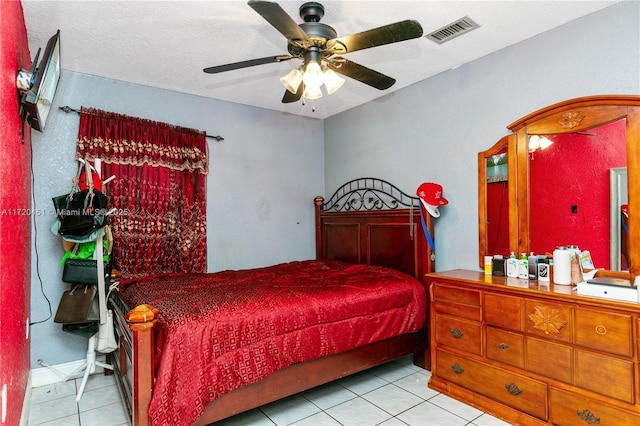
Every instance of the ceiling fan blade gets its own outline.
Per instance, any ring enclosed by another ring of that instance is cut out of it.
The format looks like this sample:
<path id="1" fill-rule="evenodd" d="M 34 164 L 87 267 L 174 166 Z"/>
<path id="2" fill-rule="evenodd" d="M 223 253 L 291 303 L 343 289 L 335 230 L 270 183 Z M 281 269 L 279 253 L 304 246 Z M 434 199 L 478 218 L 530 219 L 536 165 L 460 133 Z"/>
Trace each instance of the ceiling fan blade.
<path id="1" fill-rule="evenodd" d="M 290 90 L 285 90 L 285 93 L 282 99 L 282 103 L 290 103 L 297 102 L 301 98 L 304 91 L 304 83 L 300 83 L 300 84 L 296 93 L 294 94 L 289 91 Z"/>
<path id="2" fill-rule="evenodd" d="M 390 77 L 351 61 L 341 57 L 337 57 L 326 60 L 327 66 L 334 71 L 380 90 L 385 90 L 392 86 L 397 81 Z"/>
<path id="3" fill-rule="evenodd" d="M 335 54 L 343 54 L 378 46 L 407 40 L 421 37 L 424 34 L 421 26 L 416 20 L 405 20 L 373 29 L 354 34 L 332 39 L 327 42 L 326 49 Z"/>
<path id="4" fill-rule="evenodd" d="M 293 59 L 293 57 L 288 55 L 280 55 L 278 56 L 272 56 L 250 60 L 233 63 L 205 68 L 202 70 L 206 73 L 217 73 L 260 65 L 270 63 L 277 62 L 281 62 Z"/>
<path id="5" fill-rule="evenodd" d="M 288 39 L 290 41 L 300 45 L 309 39 L 308 35 L 297 24 L 281 7 L 278 3 L 266 1 L 249 0 L 248 5 L 252 8 Z"/>

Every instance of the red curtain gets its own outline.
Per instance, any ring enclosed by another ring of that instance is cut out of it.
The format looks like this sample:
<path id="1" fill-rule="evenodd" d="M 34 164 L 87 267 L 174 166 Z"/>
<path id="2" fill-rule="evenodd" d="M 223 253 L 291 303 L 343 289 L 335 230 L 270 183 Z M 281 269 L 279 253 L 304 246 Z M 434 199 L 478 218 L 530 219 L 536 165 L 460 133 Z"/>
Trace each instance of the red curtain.
<path id="1" fill-rule="evenodd" d="M 115 268 L 121 272 L 125 279 L 167 273 L 206 272 L 206 178 L 208 162 L 205 132 L 87 108 L 82 108 L 77 142 L 76 159 L 99 160 L 103 161 L 103 178 L 116 177 L 102 189 L 110 198 L 112 207 L 116 209 L 109 219 L 114 241 L 112 254 Z"/>

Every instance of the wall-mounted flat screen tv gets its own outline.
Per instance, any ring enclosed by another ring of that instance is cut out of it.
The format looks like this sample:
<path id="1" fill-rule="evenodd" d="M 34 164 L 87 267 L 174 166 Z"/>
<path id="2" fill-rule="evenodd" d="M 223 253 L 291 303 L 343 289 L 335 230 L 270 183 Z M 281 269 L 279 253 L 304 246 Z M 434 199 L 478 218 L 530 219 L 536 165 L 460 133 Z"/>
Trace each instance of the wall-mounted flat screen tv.
<path id="1" fill-rule="evenodd" d="M 34 84 L 27 92 L 23 94 L 22 101 L 23 112 L 29 125 L 33 128 L 39 131 L 43 131 L 50 111 L 57 88 L 61 72 L 60 55 L 60 31 L 58 30 L 56 34 L 50 38 L 46 46 L 40 65 L 37 69 Z"/>

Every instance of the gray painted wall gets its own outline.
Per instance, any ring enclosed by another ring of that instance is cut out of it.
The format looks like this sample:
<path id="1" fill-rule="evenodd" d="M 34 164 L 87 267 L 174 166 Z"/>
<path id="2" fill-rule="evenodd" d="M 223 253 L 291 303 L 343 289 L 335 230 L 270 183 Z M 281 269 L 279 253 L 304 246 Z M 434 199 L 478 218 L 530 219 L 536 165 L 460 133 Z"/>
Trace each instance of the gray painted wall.
<path id="1" fill-rule="evenodd" d="M 328 193 L 347 180 L 363 176 L 374 176 L 390 181 L 412 195 L 421 182 L 430 181 L 441 183 L 450 205 L 440 208 L 440 217 L 435 221 L 436 269 L 440 271 L 455 268 L 478 269 L 477 180 L 477 153 L 490 147 L 508 132 L 506 126 L 523 116 L 551 104 L 570 98 L 600 94 L 640 94 L 640 2 L 628 0 L 502 50 L 456 69 L 448 71 L 377 100 L 325 120 L 325 186 Z"/>
<path id="2" fill-rule="evenodd" d="M 79 118 L 76 113 L 65 114 L 57 107 L 67 105 L 77 109 L 85 106 L 207 131 L 211 135 L 221 135 L 226 139 L 220 143 L 208 138 L 210 161 L 207 182 L 207 218 L 208 270 L 213 271 L 263 266 L 287 261 L 313 258 L 315 254 L 314 196 L 323 194 L 323 125 L 322 121 L 188 95 L 71 72 L 64 70 L 45 132 L 32 132 L 35 199 L 35 209 L 43 212 L 34 216 L 35 235 L 32 255 L 31 322 L 45 320 L 49 311 L 47 297 L 54 315 L 62 293 L 69 285 L 60 281 L 62 270 L 60 260 L 64 253 L 59 238 L 49 231 L 53 218 L 51 197 L 67 193 L 76 168 L 74 157 Z M 87 349 L 87 339 L 62 332 L 60 325 L 50 320 L 31 327 L 31 368 L 37 368 L 39 359 L 50 365 L 83 359 Z"/>

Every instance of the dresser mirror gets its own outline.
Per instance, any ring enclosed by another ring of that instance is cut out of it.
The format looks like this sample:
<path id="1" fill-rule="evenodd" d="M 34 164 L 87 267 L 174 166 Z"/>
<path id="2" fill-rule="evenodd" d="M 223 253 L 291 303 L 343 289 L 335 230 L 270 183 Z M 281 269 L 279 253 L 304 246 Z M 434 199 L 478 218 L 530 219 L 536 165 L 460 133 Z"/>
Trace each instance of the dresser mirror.
<path id="1" fill-rule="evenodd" d="M 510 135 L 504 137 L 489 149 L 478 154 L 478 174 L 479 224 L 480 265 L 483 265 L 484 254 L 497 254 L 508 253 L 511 246 L 510 239 L 511 234 L 509 222 L 510 218 L 509 206 L 515 204 L 515 199 L 510 199 L 515 193 L 515 178 L 509 179 L 509 171 L 515 168 L 515 135 Z"/>
<path id="2" fill-rule="evenodd" d="M 629 212 L 640 210 L 640 96 L 622 95 L 604 95 L 574 99 L 549 106 L 524 117 L 508 126 L 513 135 L 504 138 L 488 150 L 478 154 L 479 178 L 479 252 L 481 266 L 484 255 L 537 252 L 535 254 L 551 251 L 557 245 L 576 244 L 583 250 L 593 251 L 595 267 L 610 270 L 627 270 L 634 277 L 640 274 L 640 232 L 629 219 Z M 503 204 L 503 199 L 496 196 L 495 182 L 490 181 L 490 160 L 506 146 L 508 168 L 505 187 L 508 195 L 508 209 Z M 534 148 L 540 144 L 554 144 L 546 149 Z M 492 246 L 492 241 L 499 241 L 497 251 Z M 508 213 L 508 221 L 498 215 Z M 508 250 L 503 245 L 508 239 Z"/>

